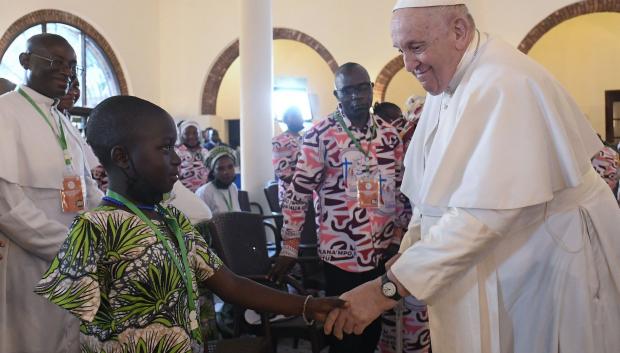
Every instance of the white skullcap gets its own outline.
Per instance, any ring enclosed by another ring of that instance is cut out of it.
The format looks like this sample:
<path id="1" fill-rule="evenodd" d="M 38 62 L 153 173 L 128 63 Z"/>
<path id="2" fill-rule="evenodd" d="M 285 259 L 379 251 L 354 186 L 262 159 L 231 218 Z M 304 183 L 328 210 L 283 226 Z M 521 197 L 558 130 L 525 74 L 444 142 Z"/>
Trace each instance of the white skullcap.
<path id="1" fill-rule="evenodd" d="M 459 5 L 466 4 L 466 2 L 462 0 L 398 0 L 394 6 L 393 11 L 400 9 L 407 8 L 412 8 L 429 7 L 442 6 Z"/>

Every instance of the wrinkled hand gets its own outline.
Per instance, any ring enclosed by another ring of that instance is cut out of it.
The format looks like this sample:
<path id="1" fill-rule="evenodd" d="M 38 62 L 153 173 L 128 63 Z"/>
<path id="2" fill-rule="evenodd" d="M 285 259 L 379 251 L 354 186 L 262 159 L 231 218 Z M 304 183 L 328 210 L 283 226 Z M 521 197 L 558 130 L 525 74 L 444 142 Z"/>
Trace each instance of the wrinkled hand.
<path id="1" fill-rule="evenodd" d="M 381 280 L 378 278 L 353 289 L 341 295 L 342 299 L 347 301 L 347 307 L 332 310 L 327 317 L 324 326 L 324 332 L 327 334 L 334 334 L 338 339 L 342 339 L 344 333 L 349 334 L 354 333 L 358 335 L 362 333 L 365 328 L 385 311 L 395 306 L 398 302 L 384 297 L 381 293 Z"/>
<path id="2" fill-rule="evenodd" d="M 335 297 L 315 298 L 314 297 L 309 299 L 306 308 L 306 316 L 308 319 L 323 322 L 325 321 L 328 314 L 333 310 L 339 310 L 339 308 L 344 308 L 348 307 L 348 303 L 343 300 Z"/>
<path id="3" fill-rule="evenodd" d="M 277 283 L 281 283 L 284 276 L 286 276 L 294 265 L 297 259 L 291 257 L 283 256 L 278 256 L 278 257 L 274 265 L 271 269 L 268 275 L 268 279 L 273 282 Z"/>

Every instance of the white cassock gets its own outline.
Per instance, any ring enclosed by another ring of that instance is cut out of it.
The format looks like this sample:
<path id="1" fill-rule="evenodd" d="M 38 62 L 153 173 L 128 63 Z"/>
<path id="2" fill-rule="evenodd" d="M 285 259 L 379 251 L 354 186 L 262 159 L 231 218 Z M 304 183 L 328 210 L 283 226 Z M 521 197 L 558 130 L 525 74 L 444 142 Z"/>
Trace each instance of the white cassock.
<path id="1" fill-rule="evenodd" d="M 208 205 L 200 199 L 197 195 L 187 188 L 179 181 L 176 181 L 170 194 L 170 199 L 164 202 L 170 204 L 178 209 L 189 219 L 191 223 L 195 225 L 201 222 L 210 220 L 212 217 L 212 212 Z"/>
<path id="2" fill-rule="evenodd" d="M 462 60 L 448 90 L 443 94 L 427 97 L 423 113 L 405 158 L 406 173 L 402 188 L 420 215 L 411 224 L 407 235 L 417 240 L 392 267 L 393 273 L 415 297 L 428 303 L 433 352 L 603 353 L 620 352 L 620 211 L 608 187 L 593 170 L 589 159 L 603 146 L 569 94 L 540 66 L 504 42 L 483 33 L 476 36 Z"/>
<path id="3" fill-rule="evenodd" d="M 0 97 L 0 238 L 7 243 L 5 248 L 0 248 L 4 258 L 0 261 L 0 353 L 79 353 L 79 320 L 44 298 L 33 293 L 34 287 L 50 264 L 65 239 L 69 226 L 76 214 L 61 212 L 60 189 L 65 167 L 62 151 L 50 127 L 30 104 L 16 90 Z M 103 196 L 90 176 L 89 167 L 84 159 L 85 142 L 75 128 L 63 116 L 62 121 L 75 172 L 85 176 L 85 202 L 87 207 L 96 206 Z M 53 105 L 53 100 L 27 87 L 22 87 L 48 116 L 56 130 L 60 114 Z"/>

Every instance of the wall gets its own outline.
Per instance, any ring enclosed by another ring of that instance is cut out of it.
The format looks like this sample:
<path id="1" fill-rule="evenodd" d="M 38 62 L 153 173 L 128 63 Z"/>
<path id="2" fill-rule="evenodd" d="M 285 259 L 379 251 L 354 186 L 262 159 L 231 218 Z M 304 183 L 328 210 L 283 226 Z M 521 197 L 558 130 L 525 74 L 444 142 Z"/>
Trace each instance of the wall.
<path id="1" fill-rule="evenodd" d="M 618 66 L 620 55 L 620 13 L 596 13 L 577 17 L 562 23 L 555 27 L 541 38 L 528 54 L 548 69 L 565 87 L 576 99 L 583 112 L 587 115 L 595 129 L 605 137 L 605 103 L 604 90 L 620 89 L 620 72 Z"/>
<path id="2" fill-rule="evenodd" d="M 43 8 L 55 8 L 73 13 L 89 22 L 108 40 L 120 61 L 128 81 L 130 93 L 155 101 L 176 116 L 195 116 L 199 114 L 202 90 L 209 69 L 219 54 L 239 36 L 239 1 L 201 0 L 134 0 L 130 1 L 112 0 L 104 2 L 93 0 L 24 0 L 18 1 L 0 0 L 0 32 L 4 30 L 19 17 L 31 11 Z M 395 1 L 385 0 L 273 0 L 273 26 L 297 29 L 317 39 L 331 52 L 339 63 L 350 61 L 360 62 L 367 68 L 372 78 L 376 77 L 382 67 L 397 54 L 391 44 L 389 29 L 391 9 Z M 516 46 L 532 27 L 554 11 L 575 1 L 569 0 L 472 0 L 470 6 L 480 28 L 496 34 Z"/>
<path id="3" fill-rule="evenodd" d="M 22 0 L 18 1 L 0 0 L 0 33 L 2 33 L 17 19 L 30 12 L 42 9 L 59 9 L 73 14 L 89 22 L 110 44 L 120 62 L 128 83 L 129 93 L 158 102 L 160 97 L 159 76 L 160 61 L 159 56 L 159 6 L 153 0 L 134 0 L 130 1 L 114 0 L 104 1 L 87 0 L 83 1 L 67 0 Z"/>
<path id="4" fill-rule="evenodd" d="M 26 13 L 43 8 L 55 8 L 72 13 L 88 21 L 109 41 L 120 61 L 128 81 L 130 93 L 156 101 L 176 116 L 189 116 L 199 114 L 202 89 L 209 68 L 221 51 L 239 37 L 239 1 L 201 0 L 134 0 L 130 1 L 112 0 L 104 2 L 93 0 L 22 0 L 18 1 L 0 0 L 0 31 L 4 31 L 13 22 Z M 388 61 L 397 54 L 392 47 L 389 32 L 390 14 L 394 1 L 386 0 L 273 0 L 273 26 L 294 28 L 313 36 L 332 53 L 338 62 L 356 61 L 366 66 L 373 79 Z M 497 34 L 516 46 L 532 27 L 555 10 L 574 2 L 570 0 L 521 0 L 473 0 L 470 6 L 481 28 Z"/>
<path id="5" fill-rule="evenodd" d="M 333 89 L 333 74 L 327 64 L 314 50 L 302 43 L 289 40 L 275 40 L 273 45 L 274 65 L 274 76 L 302 77 L 307 79 L 309 94 L 316 94 L 318 101 L 318 109 L 315 113 L 315 118 L 324 117 L 336 108 L 336 100 L 332 93 Z M 233 63 L 225 75 L 219 92 L 216 111 L 218 116 L 239 118 L 239 108 L 239 93 L 240 71 L 239 58 Z"/>
<path id="6" fill-rule="evenodd" d="M 200 110 L 202 89 L 210 67 L 220 53 L 239 36 L 239 1 L 198 0 L 160 0 L 161 11 L 160 30 L 160 54 L 161 104 L 173 114 L 197 114 Z M 374 79 L 386 63 L 398 54 L 392 46 L 389 29 L 393 0 L 313 0 L 273 0 L 273 26 L 292 28 L 303 32 L 315 38 L 326 47 L 340 64 L 353 60 L 364 65 Z M 574 2 L 570 0 L 547 0 L 543 1 L 527 0 L 518 1 L 506 0 L 474 0 L 470 7 L 481 29 L 495 33 L 516 47 L 531 28 L 554 11 Z"/>
<path id="7" fill-rule="evenodd" d="M 405 101 L 412 95 L 425 96 L 426 92 L 424 89 L 414 76 L 403 68 L 394 76 L 387 88 L 385 96 L 385 102 L 391 102 L 399 106 L 404 113 L 406 110 Z"/>

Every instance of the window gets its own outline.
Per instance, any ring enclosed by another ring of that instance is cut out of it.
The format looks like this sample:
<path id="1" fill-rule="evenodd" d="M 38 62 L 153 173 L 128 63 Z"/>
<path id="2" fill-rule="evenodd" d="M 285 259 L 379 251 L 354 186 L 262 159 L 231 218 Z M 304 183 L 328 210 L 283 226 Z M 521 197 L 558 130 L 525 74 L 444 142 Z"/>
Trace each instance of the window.
<path id="1" fill-rule="evenodd" d="M 279 123 L 282 130 L 284 132 L 287 128 L 283 121 L 283 115 L 290 107 L 297 107 L 301 113 L 304 121 L 304 125 L 306 128 L 310 126 L 312 121 L 312 111 L 307 86 L 307 80 L 304 78 L 280 77 L 275 79 L 273 95 L 273 110 L 275 121 Z"/>
<path id="2" fill-rule="evenodd" d="M 74 26 L 53 22 L 44 22 L 30 27 L 17 36 L 9 46 L 0 60 L 0 76 L 18 84 L 23 81 L 24 71 L 19 62 L 19 54 L 25 51 L 27 39 L 36 34 L 43 33 L 53 33 L 63 36 L 71 45 L 77 54 L 78 65 L 85 69 L 79 78 L 80 82 L 81 94 L 80 101 L 75 105 L 86 107 L 93 107 L 106 98 L 115 95 L 121 94 L 120 85 L 109 59 L 93 38 Z"/>

